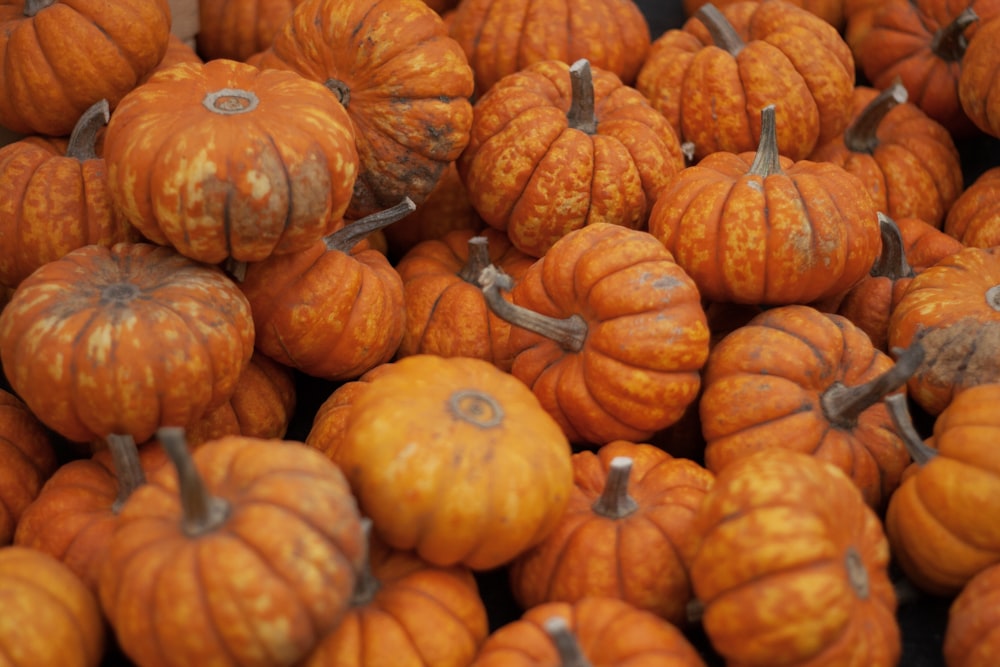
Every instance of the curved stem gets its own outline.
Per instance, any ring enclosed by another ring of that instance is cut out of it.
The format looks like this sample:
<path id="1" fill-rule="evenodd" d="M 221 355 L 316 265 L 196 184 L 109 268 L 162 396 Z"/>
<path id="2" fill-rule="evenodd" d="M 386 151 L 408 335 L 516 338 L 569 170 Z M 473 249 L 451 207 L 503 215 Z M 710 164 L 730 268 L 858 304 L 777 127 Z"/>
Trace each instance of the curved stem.
<path id="1" fill-rule="evenodd" d="M 417 205 L 408 197 L 404 197 L 402 201 L 394 206 L 374 213 L 358 220 L 350 222 L 335 232 L 325 237 L 324 241 L 328 250 L 349 253 L 354 246 L 373 232 L 396 222 L 415 210 Z"/>
<path id="2" fill-rule="evenodd" d="M 591 667 L 591 663 L 584 655 L 575 636 L 570 629 L 568 622 L 560 616 L 553 616 L 544 621 L 543 628 L 555 645 L 560 661 L 560 667 Z"/>
<path id="3" fill-rule="evenodd" d="M 745 43 L 719 9 L 710 3 L 700 6 L 695 15 L 705 26 L 712 38 L 714 45 L 725 50 L 733 56 L 737 56 L 745 46 Z"/>
<path id="4" fill-rule="evenodd" d="M 910 378 L 923 361 L 925 354 L 923 346 L 918 342 L 914 342 L 898 356 L 892 368 L 863 384 L 852 387 L 848 387 L 837 381 L 820 396 L 820 404 L 826 419 L 835 426 L 848 429 L 856 425 L 858 417 L 863 411 L 882 400 L 888 394 L 903 386 Z"/>
<path id="5" fill-rule="evenodd" d="M 595 97 L 591 67 L 588 59 L 580 59 L 573 63 L 569 69 L 572 93 L 570 107 L 567 113 L 567 117 L 570 127 L 592 135 L 597 132 L 597 123 L 595 115 Z"/>
<path id="6" fill-rule="evenodd" d="M 23 13 L 25 17 L 33 17 L 46 8 L 54 4 L 56 0 L 25 0 Z"/>
<path id="7" fill-rule="evenodd" d="M 847 148 L 852 152 L 872 154 L 879 144 L 877 133 L 879 126 L 884 118 L 893 108 L 907 101 L 909 93 L 898 77 L 891 86 L 879 92 L 863 110 L 845 132 L 844 141 Z"/>
<path id="8" fill-rule="evenodd" d="M 960 62 L 968 45 L 964 32 L 968 26 L 980 19 L 971 7 L 967 7 L 948 25 L 938 30 L 933 37 L 931 43 L 931 51 L 939 58 L 947 62 Z"/>
<path id="9" fill-rule="evenodd" d="M 765 178 L 770 175 L 782 173 L 776 128 L 775 111 L 775 105 L 771 104 L 764 107 L 761 111 L 761 130 L 758 147 L 753 161 L 747 174 L 760 176 Z"/>
<path id="10" fill-rule="evenodd" d="M 480 274 L 491 262 L 489 257 L 488 238 L 480 235 L 470 238 L 468 242 L 468 257 L 465 264 L 458 274 L 459 278 L 470 284 L 478 286 L 478 278 Z"/>
<path id="11" fill-rule="evenodd" d="M 478 282 L 488 306 L 497 316 L 514 325 L 546 337 L 557 343 L 567 352 L 581 352 L 586 339 L 588 330 L 586 322 L 581 316 L 575 314 L 565 319 L 558 319 L 541 314 L 511 303 L 504 299 L 500 293 L 501 289 L 508 291 L 513 288 L 513 279 L 491 264 L 481 272 Z"/>
<path id="12" fill-rule="evenodd" d="M 613 458 L 610 463 L 607 478 L 601 495 L 592 505 L 592 510 L 599 515 L 612 519 L 621 519 L 635 512 L 638 508 L 638 504 L 628 493 L 629 480 L 633 462 L 632 458 L 621 456 Z"/>
<path id="13" fill-rule="evenodd" d="M 105 98 L 92 105 L 80 116 L 71 133 L 65 155 L 78 160 L 83 161 L 97 158 L 96 145 L 96 138 L 99 131 L 109 120 L 110 116 L 109 103 Z"/>
<path id="14" fill-rule="evenodd" d="M 885 398 L 885 402 L 897 432 L 903 441 L 911 457 L 918 465 L 923 466 L 937 456 L 938 452 L 926 444 L 914 427 L 908 406 L 906 397 L 902 394 L 894 394 Z"/>
<path id="15" fill-rule="evenodd" d="M 878 216 L 882 245 L 882 249 L 870 271 L 870 277 L 884 277 L 893 280 L 912 277 L 916 274 L 906 260 L 902 234 L 894 220 L 879 211 Z"/>
<path id="16" fill-rule="evenodd" d="M 369 604 L 374 598 L 381 587 L 381 583 L 372 572 L 369 548 L 372 530 L 372 519 L 363 516 L 361 523 L 363 534 L 363 548 L 361 569 L 357 574 L 355 585 L 351 600 L 351 606 L 357 607 Z"/>
<path id="17" fill-rule="evenodd" d="M 193 537 L 212 531 L 224 522 L 229 513 L 230 507 L 228 502 L 209 493 L 188 449 L 183 427 L 161 427 L 157 432 L 157 437 L 177 471 L 179 489 L 183 515 L 182 526 L 185 534 Z"/>
<path id="18" fill-rule="evenodd" d="M 118 484 L 118 494 L 112 505 L 112 512 L 116 515 L 135 489 L 145 483 L 145 475 L 140 463 L 137 445 L 131 435 L 111 434 L 106 437 L 108 449 L 112 458 L 112 462 Z"/>

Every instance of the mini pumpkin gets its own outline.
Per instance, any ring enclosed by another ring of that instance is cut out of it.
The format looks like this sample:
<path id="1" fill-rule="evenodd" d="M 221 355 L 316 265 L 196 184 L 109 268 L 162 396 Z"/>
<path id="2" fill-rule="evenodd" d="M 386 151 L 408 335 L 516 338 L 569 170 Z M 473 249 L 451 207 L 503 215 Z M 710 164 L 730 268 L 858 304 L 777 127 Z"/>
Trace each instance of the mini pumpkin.
<path id="1" fill-rule="evenodd" d="M 792 0 L 791 4 L 798 6 L 818 16 L 839 30 L 844 26 L 845 0 Z M 689 16 L 695 14 L 700 7 L 708 3 L 708 0 L 683 0 L 684 11 Z M 720 8 L 743 0 L 713 0 L 712 4 Z"/>
<path id="2" fill-rule="evenodd" d="M 1000 14 L 979 26 L 974 36 L 969 42 L 963 58 L 958 83 L 958 97 L 963 110 L 973 123 L 982 131 L 994 137 L 1000 138 L 1000 105 L 997 91 L 995 87 L 1000 60 L 995 47 L 1000 37 Z"/>
<path id="3" fill-rule="evenodd" d="M 1000 650 L 1000 635 L 996 630 L 1000 623 L 1000 563 L 984 569 L 966 584 L 950 605 L 943 643 L 943 653 L 947 667 L 992 667 Z"/>
<path id="4" fill-rule="evenodd" d="M 944 231 L 965 245 L 981 248 L 988 248 L 1000 244 L 1000 166 L 986 168 L 961 194 L 950 209 L 944 222 Z"/>
<path id="5" fill-rule="evenodd" d="M 15 530 L 27 508 L 34 502 L 43 486 L 57 468 L 56 451 L 44 426 L 15 395 L 0 388 L 0 547 L 10 544 L 15 534 Z"/>

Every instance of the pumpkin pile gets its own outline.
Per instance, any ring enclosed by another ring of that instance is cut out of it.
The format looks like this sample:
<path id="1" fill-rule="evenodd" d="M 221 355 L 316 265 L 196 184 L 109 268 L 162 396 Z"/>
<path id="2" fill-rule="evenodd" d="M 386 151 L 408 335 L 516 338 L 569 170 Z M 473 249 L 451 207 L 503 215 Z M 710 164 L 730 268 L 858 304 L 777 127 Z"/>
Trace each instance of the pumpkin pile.
<path id="1" fill-rule="evenodd" d="M 912 629 L 901 620 L 908 609 L 930 615 L 941 643 L 922 650 L 945 667 L 995 667 L 1000 658 L 1000 451 L 996 447 L 1000 394 L 1000 1 L 747 0 L 675 2 L 678 21 L 654 34 L 647 18 L 665 10 L 637 0 L 202 0 L 195 44 L 173 37 L 167 0 L 0 0 L 0 126 L 20 135 L 0 151 L 0 661 L 15 666 L 501 666 L 914 665 Z"/>

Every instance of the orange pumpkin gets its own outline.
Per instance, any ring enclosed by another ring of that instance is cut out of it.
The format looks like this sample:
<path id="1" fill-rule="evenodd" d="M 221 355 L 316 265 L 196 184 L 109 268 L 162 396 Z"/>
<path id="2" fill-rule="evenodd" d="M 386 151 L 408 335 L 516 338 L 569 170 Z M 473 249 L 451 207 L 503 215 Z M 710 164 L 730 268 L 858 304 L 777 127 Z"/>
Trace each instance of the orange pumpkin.
<path id="1" fill-rule="evenodd" d="M 791 0 L 791 4 L 798 6 L 818 16 L 838 30 L 843 27 L 844 22 L 845 0 Z M 685 13 L 689 16 L 695 14 L 700 7 L 706 4 L 710 0 L 683 0 L 683 6 Z M 740 2 L 745 0 L 712 0 L 712 4 L 720 8 L 735 2 Z"/>
<path id="2" fill-rule="evenodd" d="M 222 58 L 242 61 L 270 46 L 274 37 L 301 0 L 198 0 L 198 32 L 196 38 L 197 51 L 206 60 Z"/>
<path id="3" fill-rule="evenodd" d="M 204 62 L 193 47 L 172 32 L 168 39 L 167 48 L 159 64 L 140 80 L 140 84 L 146 81 L 160 70 L 165 69 L 173 65 L 185 62 L 198 63 Z"/>
<path id="4" fill-rule="evenodd" d="M 988 248 L 1000 244 L 1000 166 L 986 168 L 961 194 L 949 210 L 943 226 L 944 231 L 966 245 L 981 248 Z"/>
<path id="5" fill-rule="evenodd" d="M 57 465 L 56 453 L 46 429 L 21 400 L 0 388 L 0 547 L 11 543 L 17 526 L 26 510 L 37 497 L 46 480 L 55 472 Z"/>
<path id="6" fill-rule="evenodd" d="M 979 26 L 974 36 L 970 41 L 963 57 L 958 83 L 958 97 L 963 110 L 973 123 L 982 131 L 994 137 L 1000 138 L 1000 106 L 995 86 L 1000 62 L 1000 58 L 997 54 L 996 44 L 1000 38 L 1000 14 Z"/>
<path id="7" fill-rule="evenodd" d="M 943 646 L 944 663 L 949 667 L 993 667 L 1000 650 L 1000 633 L 996 632 L 1000 624 L 1000 563 L 984 569 L 967 583 L 950 605 Z"/>

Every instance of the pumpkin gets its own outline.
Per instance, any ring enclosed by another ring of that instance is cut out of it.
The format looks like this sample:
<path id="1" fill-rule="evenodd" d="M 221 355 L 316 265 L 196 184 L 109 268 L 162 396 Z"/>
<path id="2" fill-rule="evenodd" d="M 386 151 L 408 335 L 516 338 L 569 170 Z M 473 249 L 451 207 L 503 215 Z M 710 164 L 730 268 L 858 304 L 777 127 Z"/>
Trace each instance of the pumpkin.
<path id="1" fill-rule="evenodd" d="M 151 667 L 176 664 L 208 664 L 222 655 L 234 664 L 260 666 L 290 665 L 306 657 L 322 636 L 334 628 L 347 611 L 361 561 L 364 538 L 357 507 L 340 470 L 327 459 L 301 443 L 230 436 L 207 443 L 188 453 L 182 429 L 161 429 L 157 435 L 173 464 L 159 467 L 124 503 L 109 541 L 99 580 L 99 598 L 124 653 L 134 662 Z"/>
<path id="2" fill-rule="evenodd" d="M 996 401 L 1000 396 L 1000 383 L 976 385 L 960 392 L 937 418 L 933 426 L 933 448 L 924 443 L 914 429 L 904 401 L 896 399 L 889 401 L 894 417 L 913 455 L 915 466 L 890 500 L 885 518 L 885 527 L 895 559 L 909 580 L 919 589 L 937 595 L 955 595 L 978 573 L 1000 562 L 1000 533 L 994 520 L 1000 495 L 1000 458 L 995 445 L 1000 422 L 996 415 Z"/>
<path id="3" fill-rule="evenodd" d="M 15 530 L 26 510 L 36 498 L 47 479 L 55 472 L 57 465 L 56 452 L 46 429 L 21 400 L 7 391 L 0 389 L 0 547 L 10 544 L 14 536 Z"/>
<path id="4" fill-rule="evenodd" d="M 793 161 L 778 154 L 775 107 L 767 106 L 762 113 L 762 130 L 756 153 L 716 152 L 682 171 L 660 194 L 649 218 L 649 232 L 658 238 L 695 282 L 702 296 L 710 301 L 773 305 L 803 304 L 843 293 L 866 275 L 880 252 L 881 244 L 876 205 L 858 178 L 837 165 L 807 160 Z"/>
<path id="5" fill-rule="evenodd" d="M 709 333 L 700 296 L 692 280 L 652 234 L 606 223 L 595 223 L 565 235 L 513 285 L 510 302 L 503 298 L 501 290 L 511 290 L 511 278 L 491 267 L 483 271 L 479 280 L 491 310 L 512 323 L 509 342 L 513 359 L 511 373 L 528 385 L 574 444 L 601 444 L 620 438 L 640 442 L 677 421 L 699 393 L 701 367 L 707 357 Z"/>
<path id="6" fill-rule="evenodd" d="M 181 63 L 162 71 L 124 98 L 107 126 L 104 150 L 112 196 L 128 220 L 153 242 L 175 247 L 181 254 L 199 261 L 217 263 L 227 259 L 246 262 L 262 260 L 274 253 L 287 253 L 303 249 L 333 229 L 349 203 L 358 168 L 353 132 L 343 108 L 322 86 L 288 72 L 264 71 L 242 63 L 221 59 L 205 63 Z"/>
<path id="7" fill-rule="evenodd" d="M 570 446 L 564 434 L 527 387 L 511 375 L 480 359 L 416 354 L 396 361 L 354 397 L 337 457 L 364 514 L 373 520 L 374 533 L 392 548 L 415 551 L 422 558 L 438 566 L 464 565 L 475 570 L 488 570 L 504 564 L 543 539 L 554 528 L 565 509 L 573 486 Z"/>
<path id="8" fill-rule="evenodd" d="M 883 4 L 883 0 L 843 0 L 843 9 L 845 20 L 843 35 L 852 52 L 856 53 L 859 44 L 864 36 L 871 28 L 874 22 L 874 15 Z"/>
<path id="9" fill-rule="evenodd" d="M 106 633 L 101 611 L 95 596 L 67 567 L 49 555 L 25 547 L 7 546 L 0 549 L 0 597 L 4 602 L 4 621 L 0 626 L 0 654 L 4 655 L 4 664 L 13 667 L 99 667 L 105 654 Z"/>
<path id="10" fill-rule="evenodd" d="M 994 382 L 1000 375 L 1000 271 L 1000 249 L 967 247 L 944 258 L 915 277 L 891 314 L 888 327 L 889 347 L 906 348 L 918 336 L 927 356 L 908 382 L 908 393 L 929 415 L 937 415 L 947 406 L 958 391 L 975 385 Z"/>
<path id="11" fill-rule="evenodd" d="M 413 202 L 407 199 L 392 208 L 346 225 L 301 252 L 275 256 L 249 265 L 240 286 L 252 309 L 258 350 L 274 360 L 312 376 L 332 380 L 349 380 L 392 358 L 399 346 L 404 330 L 404 296 L 401 278 L 382 253 L 368 247 L 363 239 L 374 230 L 394 222 L 413 210 Z"/>
<path id="12" fill-rule="evenodd" d="M 782 447 L 755 452 L 736 461 L 719 473 L 693 521 L 699 541 L 690 569 L 691 581 L 701 608 L 701 623 L 714 649 L 731 665 L 864 665 L 888 667 L 897 666 L 901 651 L 900 631 L 896 618 L 896 597 L 889 575 L 889 545 L 877 515 L 865 502 L 858 488 L 839 468 L 807 454 Z"/>
<path id="13" fill-rule="evenodd" d="M 275 35 L 301 0 L 199 0 L 197 5 L 199 28 L 196 37 L 197 52 L 206 60 L 222 58 L 243 61 L 253 55 L 270 47 Z"/>
<path id="14" fill-rule="evenodd" d="M 112 245 L 117 242 L 138 240 L 138 236 L 115 208 L 109 190 L 105 160 L 98 157 L 95 147 L 97 133 L 109 119 L 108 101 L 102 100 L 83 113 L 68 144 L 34 136 L 25 138 L 0 148 L 0 247 L 5 248 L 0 258 L 0 284 L 14 288 L 35 269 L 77 248 L 91 244 Z"/>
<path id="15" fill-rule="evenodd" d="M 637 90 L 624 85 L 612 72 L 595 68 L 585 59 L 570 65 L 554 59 L 537 62 L 500 80 L 476 102 L 469 145 L 458 160 L 458 168 L 474 208 L 488 225 L 506 232 L 516 249 L 538 258 L 566 233 L 590 224 L 609 223 L 632 228 L 643 228 L 658 193 L 684 165 L 683 151 L 671 127 Z"/>
<path id="16" fill-rule="evenodd" d="M 394 205 L 406 196 L 421 205 L 449 165 L 458 157 L 468 143 L 472 117 L 473 75 L 461 46 L 451 38 L 441 17 L 420 0 L 306 0 L 297 6 L 274 38 L 271 47 L 250 60 L 261 67 L 289 69 L 326 86 L 344 106 L 352 122 L 361 166 L 346 217 L 355 220 Z"/>
<path id="17" fill-rule="evenodd" d="M 906 102 L 908 93 L 898 80 L 882 92 L 865 86 L 857 86 L 854 95 L 854 113 L 851 123 L 843 135 L 818 148 L 808 159 L 835 163 L 861 179 L 880 211 L 893 218 L 919 218 L 936 227 L 941 227 L 944 217 L 963 189 L 963 176 L 959 153 L 948 131 L 914 105 Z"/>
<path id="18" fill-rule="evenodd" d="M 0 6 L 0 95 L 0 125 L 16 132 L 61 136 L 69 134 L 85 109 L 105 98 L 113 109 L 165 55 L 172 17 L 166 0 L 123 0 L 111 6 L 100 0 L 65 2 L 57 0 L 4 0 Z"/>
<path id="19" fill-rule="evenodd" d="M 419 243 L 397 263 L 396 268 L 403 282 L 405 305 L 405 327 L 397 354 L 399 358 L 416 354 L 437 354 L 441 356 L 466 356 L 484 359 L 507 371 L 511 363 L 509 347 L 510 324 L 493 313 L 486 303 L 478 283 L 480 272 L 491 264 L 502 270 L 516 281 L 535 260 L 514 248 L 503 232 L 490 228 L 478 234 L 470 230 L 454 230 L 438 240 L 429 240 Z"/>
<path id="20" fill-rule="evenodd" d="M 191 424 L 207 411 L 228 401 L 253 351 L 254 333 L 249 304 L 235 285 L 218 268 L 196 263 L 171 249 L 147 243 L 121 243 L 110 247 L 87 245 L 41 267 L 23 281 L 0 316 L 0 361 L 15 392 L 46 425 L 72 441 L 87 442 L 113 434 L 131 435 L 137 443 L 149 439 L 161 424 Z"/>
<path id="21" fill-rule="evenodd" d="M 501 79 L 541 61 L 554 60 L 569 64 L 585 57 L 595 67 L 612 73 L 628 85 L 632 83 L 647 54 L 651 37 L 645 16 L 633 0 L 589 0 L 572 2 L 564 0 L 469 0 L 458 5 L 450 18 L 450 35 L 460 44 L 474 71 L 477 93 L 482 95 Z"/>
<path id="22" fill-rule="evenodd" d="M 686 606 L 692 595 L 687 567 L 694 554 L 695 539 L 691 529 L 693 517 L 713 481 L 713 475 L 692 461 L 674 458 L 653 445 L 614 440 L 595 451 L 581 451 L 573 454 L 574 488 L 565 515 L 549 536 L 541 543 L 518 557 L 510 566 L 511 591 L 523 609 L 554 601 L 574 602 L 589 596 L 617 597 L 680 626 L 686 622 Z"/>
<path id="23" fill-rule="evenodd" d="M 173 65 L 185 62 L 196 63 L 203 63 L 202 59 L 197 53 L 192 46 L 172 32 L 169 37 L 166 50 L 163 57 L 158 65 L 148 73 L 140 80 L 140 84 L 145 82 L 156 73 Z"/>
<path id="24" fill-rule="evenodd" d="M 992 667 L 1000 650 L 1000 634 L 996 631 L 1000 624 L 1000 563 L 984 569 L 967 583 L 950 605 L 943 643 L 943 656 L 948 667 Z"/>
<path id="25" fill-rule="evenodd" d="M 791 3 L 816 15 L 839 30 L 844 25 L 845 0 L 792 0 Z M 684 13 L 689 16 L 695 14 L 700 7 L 708 3 L 708 0 L 683 0 Z M 718 8 L 744 0 L 713 0 L 712 4 Z"/>
<path id="26" fill-rule="evenodd" d="M 944 231 L 966 245 L 981 248 L 988 248 L 1000 244 L 1000 186 L 1000 165 L 986 169 L 962 192 L 949 210 L 943 226 Z"/>
<path id="27" fill-rule="evenodd" d="M 303 663 L 303 667 L 375 667 L 379 665 L 411 665 L 431 667 L 468 667 L 489 631 L 487 612 L 471 570 L 461 567 L 434 567 L 410 552 L 391 549 L 372 537 L 356 582 L 349 611 L 333 631 L 321 639 L 317 647 Z M 371 521 L 365 518 L 364 524 L 370 532 Z"/>
<path id="28" fill-rule="evenodd" d="M 529 667 L 605 665 L 630 665 L 636 667 L 705 667 L 705 663 L 695 649 L 675 626 L 646 610 L 640 609 L 616 598 L 589 597 L 575 603 L 557 602 L 543 604 L 528 610 L 519 618 L 495 630 L 486 640 L 471 667 Z"/>
<path id="29" fill-rule="evenodd" d="M 963 110 L 969 118 L 980 130 L 994 137 L 1000 138 L 1000 105 L 997 90 L 994 86 L 1000 62 L 995 46 L 1000 36 L 1000 15 L 980 25 L 974 36 L 969 42 L 963 58 L 958 81 L 958 91 L 959 101 Z"/>
<path id="30" fill-rule="evenodd" d="M 805 159 L 814 149 L 839 135 L 849 122 L 855 75 L 853 56 L 835 28 L 813 14 L 783 0 L 765 0 L 761 2 L 738 2 L 718 8 L 711 4 L 703 5 L 681 28 L 669 30 L 653 42 L 635 85 L 670 122 L 682 141 L 692 143 L 695 162 L 716 151 L 738 153 L 754 150 L 762 127 L 762 109 L 779 99 L 777 149 L 791 160 Z"/>

